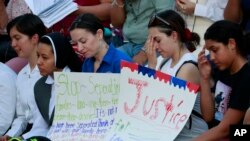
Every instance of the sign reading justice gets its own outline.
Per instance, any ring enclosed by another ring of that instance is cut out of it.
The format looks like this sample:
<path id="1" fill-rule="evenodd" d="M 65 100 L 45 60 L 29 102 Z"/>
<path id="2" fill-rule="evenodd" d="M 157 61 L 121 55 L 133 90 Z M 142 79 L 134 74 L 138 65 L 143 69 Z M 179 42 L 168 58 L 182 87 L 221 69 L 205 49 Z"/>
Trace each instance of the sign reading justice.
<path id="1" fill-rule="evenodd" d="M 106 141 L 172 141 L 177 136 L 184 126 L 188 119 L 193 108 L 199 86 L 171 76 L 158 71 L 153 70 L 130 63 L 126 62 L 122 62 L 121 78 L 120 83 L 121 90 L 119 97 L 118 111 L 115 118 L 115 122 L 106 139 Z"/>

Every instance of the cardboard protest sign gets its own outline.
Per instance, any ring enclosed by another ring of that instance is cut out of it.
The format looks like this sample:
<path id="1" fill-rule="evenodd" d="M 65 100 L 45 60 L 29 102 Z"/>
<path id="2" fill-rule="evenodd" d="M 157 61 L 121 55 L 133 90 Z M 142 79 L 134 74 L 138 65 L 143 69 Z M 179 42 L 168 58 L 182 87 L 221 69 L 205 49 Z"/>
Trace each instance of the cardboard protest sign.
<path id="1" fill-rule="evenodd" d="M 105 141 L 172 141 L 177 136 L 184 126 L 190 115 L 193 108 L 199 86 L 157 71 L 130 63 L 126 62 L 122 62 L 120 85 L 121 89 L 119 99 L 118 109 L 113 126 L 106 138 Z"/>
<path id="2" fill-rule="evenodd" d="M 49 138 L 54 141 L 99 141 L 103 140 L 106 134 L 110 129 L 114 122 L 114 116 L 117 112 L 118 96 L 120 92 L 120 78 L 119 74 L 115 74 L 107 73 L 103 74 L 99 73 L 54 73 L 55 82 L 56 104 L 55 109 L 55 113 L 54 117 L 53 124 L 48 134 Z"/>

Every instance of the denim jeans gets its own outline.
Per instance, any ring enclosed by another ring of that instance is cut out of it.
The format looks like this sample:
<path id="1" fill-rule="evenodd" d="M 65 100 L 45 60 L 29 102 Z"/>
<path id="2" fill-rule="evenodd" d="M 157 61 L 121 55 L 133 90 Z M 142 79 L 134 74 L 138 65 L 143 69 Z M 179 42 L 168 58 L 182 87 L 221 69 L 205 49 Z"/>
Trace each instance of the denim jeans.
<path id="1" fill-rule="evenodd" d="M 126 43 L 119 47 L 117 49 L 125 53 L 131 57 L 132 58 L 140 52 L 142 47 L 145 45 L 143 44 L 136 44 L 128 42 L 129 43 Z"/>

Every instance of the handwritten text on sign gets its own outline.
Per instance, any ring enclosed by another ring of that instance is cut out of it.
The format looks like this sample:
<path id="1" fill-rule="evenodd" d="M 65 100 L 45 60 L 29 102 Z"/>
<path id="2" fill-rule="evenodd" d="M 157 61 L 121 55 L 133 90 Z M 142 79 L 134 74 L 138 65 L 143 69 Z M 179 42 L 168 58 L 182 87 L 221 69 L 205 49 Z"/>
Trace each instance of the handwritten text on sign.
<path id="1" fill-rule="evenodd" d="M 111 127 L 114 123 L 114 116 L 117 112 L 118 96 L 120 92 L 120 82 L 118 74 L 108 74 L 86 73 L 55 73 L 55 80 L 56 102 L 55 114 L 53 124 L 51 129 L 48 135 L 51 140 L 62 141 L 72 141 L 76 140 L 87 141 L 99 141 L 103 140 L 107 132 Z"/>
<path id="2" fill-rule="evenodd" d="M 173 85 L 171 81 L 158 80 L 160 79 L 153 76 L 149 77 L 148 74 L 143 75 L 142 72 L 138 74 L 138 70 L 132 71 L 132 68 L 127 67 L 123 67 L 121 73 L 121 93 L 119 98 L 118 111 L 115 122 L 115 126 L 110 130 L 109 134 L 105 140 L 110 141 L 172 141 L 179 133 L 182 129 L 188 119 L 193 107 L 196 97 L 196 93 L 190 92 L 188 88 L 185 88 Z"/>

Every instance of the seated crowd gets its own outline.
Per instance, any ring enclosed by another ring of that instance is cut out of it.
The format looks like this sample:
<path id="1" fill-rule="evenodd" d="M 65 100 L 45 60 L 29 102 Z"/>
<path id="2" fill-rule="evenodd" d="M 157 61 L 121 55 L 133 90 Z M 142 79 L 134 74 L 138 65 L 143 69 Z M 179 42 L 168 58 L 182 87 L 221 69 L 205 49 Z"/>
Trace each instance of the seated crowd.
<path id="1" fill-rule="evenodd" d="M 42 20 L 31 12 L 23 0 L 19 1 L 20 9 L 12 7 L 19 4 L 14 0 L 4 1 L 0 2 L 0 103 L 0 141 L 7 141 L 13 138 L 28 140 L 38 136 L 45 139 L 53 121 L 55 106 L 55 97 L 54 72 L 120 73 L 121 60 L 135 63 L 199 85 L 200 87 L 191 115 L 184 127 L 175 140 L 179 141 L 202 140 L 218 140 L 229 139 L 230 125 L 250 124 L 250 88 L 247 82 L 250 78 L 250 65 L 248 61 L 250 50 L 249 15 L 250 7 L 244 6 L 250 3 L 245 0 L 238 1 L 236 10 L 235 14 L 230 14 L 229 8 L 235 4 L 235 0 L 225 0 L 221 1 L 211 0 L 204 5 L 194 3 L 189 0 L 157 0 L 153 1 L 139 0 L 76 0 L 78 9 L 50 28 L 46 28 Z M 204 28 L 202 36 L 188 27 L 187 15 L 199 16 L 211 21 L 210 25 Z M 194 51 L 198 48 L 201 49 L 196 56 Z M 214 8 L 219 14 L 211 12 Z M 201 7 L 207 10 L 202 12 Z M 204 44 L 199 43 L 204 40 Z M 236 13 L 244 15 L 236 15 Z"/>

